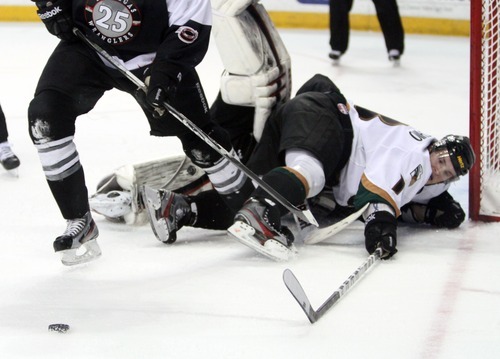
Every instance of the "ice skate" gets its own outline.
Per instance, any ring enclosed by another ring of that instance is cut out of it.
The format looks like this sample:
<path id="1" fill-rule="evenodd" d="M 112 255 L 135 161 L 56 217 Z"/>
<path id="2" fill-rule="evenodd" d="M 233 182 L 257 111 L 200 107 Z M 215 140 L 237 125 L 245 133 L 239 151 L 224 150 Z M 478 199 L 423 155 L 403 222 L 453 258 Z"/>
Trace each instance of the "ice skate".
<path id="1" fill-rule="evenodd" d="M 400 60 L 401 56 L 400 51 L 393 49 L 391 49 L 388 54 L 389 61 L 391 61 L 392 62 L 394 67 L 399 67 L 400 65 Z"/>
<path id="2" fill-rule="evenodd" d="M 286 261 L 296 256 L 297 251 L 293 244 L 293 236 L 289 229 L 280 225 L 280 214 L 278 209 L 273 202 L 268 199 L 262 199 L 250 198 L 235 216 L 235 222 L 228 230 L 229 234 L 233 236 L 235 239 L 269 258 L 279 261 Z"/>
<path id="3" fill-rule="evenodd" d="M 20 164 L 20 160 L 12 151 L 10 146 L 8 142 L 0 143 L 0 162 L 4 168 L 4 169 L 8 171 L 16 177 L 18 173 L 18 168 Z"/>
<path id="4" fill-rule="evenodd" d="M 175 243 L 177 231 L 184 225 L 192 224 L 194 217 L 190 204 L 186 200 L 186 196 L 162 189 L 157 190 L 147 186 L 142 187 L 142 196 L 144 204 L 147 210 L 148 217 L 153 231 L 158 240 L 165 243 Z"/>
<path id="5" fill-rule="evenodd" d="M 60 254 L 62 263 L 68 266 L 84 263 L 94 260 L 101 255 L 101 251 L 96 239 L 99 233 L 96 225 L 89 211 L 81 218 L 67 220 L 67 227 L 65 231 L 61 236 L 57 237 L 53 244 L 55 252 Z"/>
<path id="6" fill-rule="evenodd" d="M 340 59 L 342 55 L 341 51 L 335 50 L 331 50 L 329 53 L 329 58 L 333 60 L 333 64 L 336 66 L 340 64 Z"/>

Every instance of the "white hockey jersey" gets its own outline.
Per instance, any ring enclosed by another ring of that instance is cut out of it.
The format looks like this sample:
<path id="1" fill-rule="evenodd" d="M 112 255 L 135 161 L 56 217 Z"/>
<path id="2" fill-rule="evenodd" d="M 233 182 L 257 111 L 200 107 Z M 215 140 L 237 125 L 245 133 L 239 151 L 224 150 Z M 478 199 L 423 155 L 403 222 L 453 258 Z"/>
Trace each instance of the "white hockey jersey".
<path id="1" fill-rule="evenodd" d="M 380 202 L 391 205 L 397 218 L 400 214 L 400 207 L 413 200 L 423 188 L 431 176 L 432 171 L 428 147 L 436 138 L 424 134 L 412 127 L 383 116 L 360 110 L 363 114 L 371 113 L 367 118 L 362 118 L 353 103 L 349 101 L 349 114 L 353 128 L 353 140 L 350 158 L 340 174 L 339 184 L 332 189 L 336 201 L 341 205 L 345 206 L 354 204 L 357 209 L 370 202 Z"/>

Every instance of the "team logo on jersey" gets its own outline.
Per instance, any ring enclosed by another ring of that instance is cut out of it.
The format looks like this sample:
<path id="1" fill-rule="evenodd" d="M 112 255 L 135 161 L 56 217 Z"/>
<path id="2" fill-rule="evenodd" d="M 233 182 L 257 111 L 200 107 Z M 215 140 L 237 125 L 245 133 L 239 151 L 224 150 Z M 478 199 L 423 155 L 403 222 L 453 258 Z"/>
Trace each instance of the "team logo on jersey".
<path id="1" fill-rule="evenodd" d="M 176 33 L 177 33 L 179 39 L 183 42 L 189 44 L 193 43 L 198 37 L 198 31 L 190 27 L 186 26 L 182 26 L 177 29 Z"/>
<path id="2" fill-rule="evenodd" d="M 410 136 L 414 138 L 415 140 L 420 141 L 421 141 L 431 136 L 425 134 L 421 132 L 416 130 L 413 130 L 409 132 Z"/>
<path id="3" fill-rule="evenodd" d="M 392 188 L 392 190 L 395 194 L 399 195 L 404 189 L 405 185 L 405 182 L 403 176 L 400 176 L 400 178 L 397 182 Z"/>
<path id="4" fill-rule="evenodd" d="M 141 13 L 133 0 L 87 0 L 85 8 L 85 18 L 88 24 L 96 35 L 104 41 L 113 45 L 120 45 L 128 42 L 135 38 L 140 29 L 141 21 Z"/>
<path id="5" fill-rule="evenodd" d="M 418 165 L 411 173 L 411 178 L 409 186 L 411 186 L 417 182 L 421 177 L 423 172 L 423 168 L 422 165 Z"/>
<path id="6" fill-rule="evenodd" d="M 348 108 L 342 103 L 338 103 L 337 106 L 338 109 L 342 114 L 347 115 L 348 113 Z"/>

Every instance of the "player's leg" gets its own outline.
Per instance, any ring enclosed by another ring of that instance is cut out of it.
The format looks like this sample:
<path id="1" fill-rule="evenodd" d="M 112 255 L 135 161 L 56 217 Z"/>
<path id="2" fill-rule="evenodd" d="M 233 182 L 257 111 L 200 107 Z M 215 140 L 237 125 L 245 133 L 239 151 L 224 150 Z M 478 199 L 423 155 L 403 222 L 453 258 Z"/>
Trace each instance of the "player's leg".
<path id="1" fill-rule="evenodd" d="M 145 185 L 141 192 L 146 211 L 153 231 L 158 240 L 167 243 L 172 243 L 176 241 L 177 237 L 177 231 L 184 226 L 189 226 L 208 229 L 223 230 L 227 228 L 232 224 L 235 213 L 232 209 L 227 206 L 225 201 L 216 190 L 203 191 L 195 195 L 186 195 L 163 189 L 154 189 Z"/>
<path id="2" fill-rule="evenodd" d="M 171 115 L 167 113 L 161 118 L 153 118 L 151 114 L 147 114 L 151 129 L 151 134 L 159 136 L 177 136 L 181 142 L 185 153 L 193 163 L 205 171 L 214 187 L 221 195 L 230 207 L 238 209 L 244 201 L 246 197 L 253 188 L 252 183 L 242 171 L 203 140 Z M 183 78 L 178 87 L 175 98 L 171 102 L 172 106 L 188 118 L 212 139 L 229 152 L 236 155 L 227 132 L 211 119 L 205 95 L 196 71 L 193 70 L 184 74 Z"/>
<path id="3" fill-rule="evenodd" d="M 6 123 L 6 119 L 1 107 L 0 105 L 0 162 L 3 167 L 7 170 L 11 171 L 16 169 L 20 164 L 19 158 L 14 154 L 8 141 L 8 132 Z"/>
<path id="4" fill-rule="evenodd" d="M 349 139 L 341 122 L 335 96 L 322 93 L 305 93 L 294 98 L 281 107 L 268 121 L 261 141 L 257 146 L 250 162 L 268 162 L 273 168 L 263 175 L 263 180 L 293 204 L 298 207 L 309 197 L 317 195 L 327 181 L 332 181 L 336 171 L 346 162 L 346 147 Z M 281 217 L 289 212 L 258 186 L 235 218 L 235 224 L 228 230 L 231 234 L 245 244 L 268 256 L 285 257 L 293 253 L 292 239 L 289 231 L 281 225 Z M 274 244 L 267 249 L 266 241 L 270 241 Z M 317 103 L 325 104 L 319 107 Z M 324 116 L 328 112 L 331 116 Z M 276 249 L 276 255 L 272 254 Z"/>
<path id="5" fill-rule="evenodd" d="M 212 119 L 227 131 L 230 137 L 230 140 L 241 162 L 246 163 L 248 160 L 255 146 L 256 142 L 255 138 L 253 135 L 253 128 L 255 108 L 251 106 L 245 106 L 229 104 L 223 101 L 220 91 L 218 96 L 210 108 L 210 112 Z"/>
<path id="6" fill-rule="evenodd" d="M 0 104 L 0 143 L 6 142 L 8 138 L 8 132 L 6 124 L 6 119 L 1 106 Z"/>
<path id="7" fill-rule="evenodd" d="M 398 7 L 396 0 L 373 0 L 376 10 L 378 19 L 383 33 L 390 61 L 399 61 L 400 58 L 404 51 L 404 31 Z"/>
<path id="8" fill-rule="evenodd" d="M 67 230 L 54 241 L 54 250 L 61 254 L 63 263 L 67 265 L 71 265 L 92 260 L 101 254 L 96 241 L 98 231 L 89 211 L 88 196 L 84 173 L 74 141 L 76 117 L 92 109 L 105 90 L 112 87 L 103 83 L 106 76 L 99 68 L 83 46 L 76 43 L 61 42 L 49 59 L 43 71 L 28 110 L 29 134 L 38 152 L 45 176 L 50 189 L 63 217 L 67 220 Z M 83 245 L 87 251 L 80 256 L 75 252 Z"/>
<path id="9" fill-rule="evenodd" d="M 348 47 L 350 27 L 349 18 L 349 13 L 352 7 L 353 0 L 330 0 L 329 6 L 330 6 L 329 12 L 330 18 L 330 45 L 331 49 L 329 56 L 332 60 L 337 61 L 340 59 L 341 55 L 345 53 Z"/>

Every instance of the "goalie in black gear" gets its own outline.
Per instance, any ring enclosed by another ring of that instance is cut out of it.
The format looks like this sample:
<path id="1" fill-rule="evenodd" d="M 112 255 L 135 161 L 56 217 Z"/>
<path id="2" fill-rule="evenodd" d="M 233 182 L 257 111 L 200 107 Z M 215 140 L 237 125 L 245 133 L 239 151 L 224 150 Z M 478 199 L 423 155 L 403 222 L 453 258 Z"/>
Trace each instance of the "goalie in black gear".
<path id="1" fill-rule="evenodd" d="M 219 95 L 209 110 L 211 118 L 229 133 L 231 143 L 240 160 L 245 163 L 248 159 L 256 143 L 260 139 L 265 122 L 276 104 L 283 103 L 290 98 L 291 88 L 291 78 L 290 57 L 280 37 L 263 6 L 257 0 L 212 0 L 214 40 L 225 69 L 221 78 Z M 138 194 L 139 187 L 145 184 L 154 188 L 163 188 L 190 194 L 197 193 L 200 189 L 218 187 L 212 175 L 212 182 L 208 182 L 206 172 L 197 166 L 188 158 L 180 158 L 176 156 L 138 164 L 123 166 L 101 181 L 97 191 L 90 199 L 90 206 L 96 212 L 104 215 L 111 220 L 124 221 L 129 224 L 142 224 L 145 219 L 144 207 Z M 226 180 L 222 177 L 224 192 L 228 191 Z M 234 175 L 241 179 L 241 171 L 234 171 Z M 233 209 L 238 210 L 242 203 L 235 203 Z M 229 166 L 227 172 L 233 171 Z"/>

